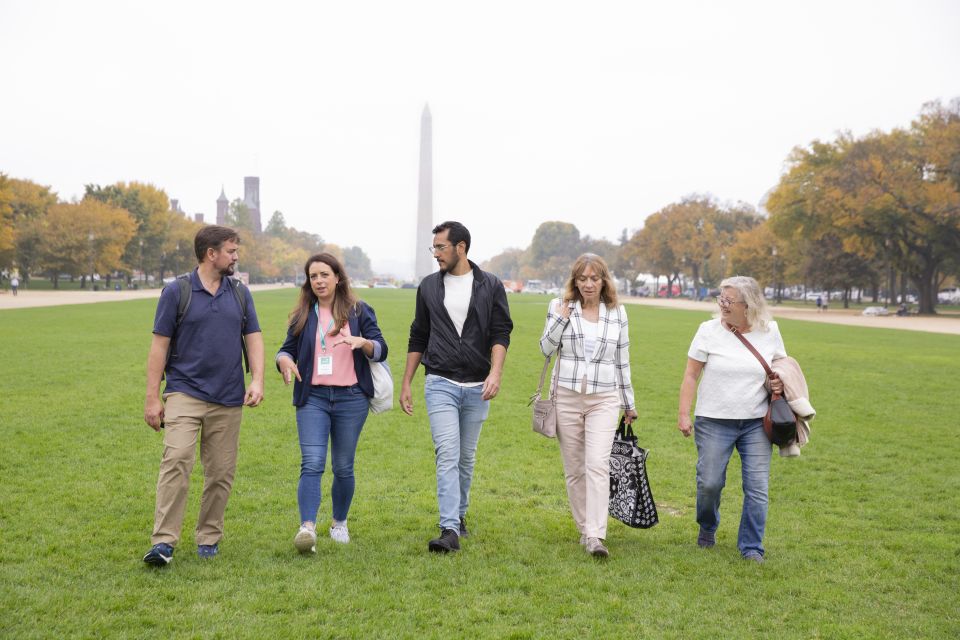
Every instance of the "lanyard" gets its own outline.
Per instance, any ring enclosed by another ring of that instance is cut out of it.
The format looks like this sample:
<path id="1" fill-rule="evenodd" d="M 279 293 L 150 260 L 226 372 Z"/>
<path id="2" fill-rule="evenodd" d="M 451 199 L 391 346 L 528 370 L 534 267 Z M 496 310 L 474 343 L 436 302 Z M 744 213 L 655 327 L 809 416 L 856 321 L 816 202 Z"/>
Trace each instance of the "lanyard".
<path id="1" fill-rule="evenodd" d="M 334 327 L 334 320 L 331 313 L 330 321 L 326 329 L 320 332 L 320 337 L 321 351 L 326 354 L 326 342 L 325 338 L 327 333 Z M 315 311 L 317 315 L 318 323 L 318 330 L 320 325 L 320 320 L 319 307 L 317 303 L 315 303 Z"/>

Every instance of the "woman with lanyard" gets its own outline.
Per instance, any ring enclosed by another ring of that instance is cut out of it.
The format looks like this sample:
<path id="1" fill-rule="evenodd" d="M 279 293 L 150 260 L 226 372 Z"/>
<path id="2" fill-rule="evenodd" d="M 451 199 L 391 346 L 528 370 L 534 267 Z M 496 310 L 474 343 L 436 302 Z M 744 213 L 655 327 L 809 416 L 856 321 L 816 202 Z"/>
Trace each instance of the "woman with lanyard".
<path id="1" fill-rule="evenodd" d="M 301 469 L 297 494 L 301 524 L 294 540 L 295 548 L 302 553 L 315 553 L 317 515 L 321 501 L 320 482 L 325 465 L 328 441 L 332 449 L 332 522 L 329 532 L 334 542 L 349 543 L 347 519 L 355 488 L 354 459 L 359 437 L 369 411 L 369 400 L 374 393 L 369 361 L 384 361 L 387 356 L 387 345 L 378 326 L 373 308 L 353 296 L 347 275 L 338 259 L 326 252 L 309 257 L 305 266 L 306 281 L 302 287 L 298 302 L 289 315 L 287 335 L 275 361 L 286 385 L 294 382 L 293 396 L 301 454 Z"/>

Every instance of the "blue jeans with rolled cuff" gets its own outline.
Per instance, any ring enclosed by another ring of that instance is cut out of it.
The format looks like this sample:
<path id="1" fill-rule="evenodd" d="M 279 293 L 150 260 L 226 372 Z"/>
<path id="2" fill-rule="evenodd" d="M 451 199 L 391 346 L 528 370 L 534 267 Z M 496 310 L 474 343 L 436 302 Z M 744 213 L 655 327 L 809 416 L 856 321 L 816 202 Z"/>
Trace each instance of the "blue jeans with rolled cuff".
<path id="1" fill-rule="evenodd" d="M 740 420 L 734 419 L 719 419 L 697 416 L 694 425 L 698 459 L 696 469 L 697 497 L 696 510 L 698 523 L 703 531 L 714 533 L 719 525 L 721 492 L 725 485 L 727 466 L 734 449 L 738 450 L 741 460 L 743 492 L 744 496 L 738 536 L 738 548 L 741 554 L 755 553 L 764 554 L 763 541 L 768 508 L 768 488 L 772 446 L 763 429 L 761 418 Z"/>

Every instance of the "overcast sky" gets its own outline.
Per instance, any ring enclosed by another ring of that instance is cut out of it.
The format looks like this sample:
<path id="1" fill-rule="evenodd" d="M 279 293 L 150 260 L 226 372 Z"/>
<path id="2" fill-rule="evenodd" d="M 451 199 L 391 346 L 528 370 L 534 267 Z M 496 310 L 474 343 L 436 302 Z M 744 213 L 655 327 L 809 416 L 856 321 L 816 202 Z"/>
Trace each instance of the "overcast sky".
<path id="1" fill-rule="evenodd" d="M 260 176 L 263 222 L 280 209 L 289 224 L 339 244 L 363 246 L 378 271 L 413 275 L 420 115 L 427 102 L 433 115 L 435 220 L 462 220 L 473 233 L 472 258 L 480 262 L 509 247 L 527 247 L 537 226 L 546 219 L 573 222 L 583 234 L 616 240 L 623 228 L 638 229 L 646 216 L 692 192 L 711 193 L 722 201 L 757 202 L 777 181 L 789 150 L 846 129 L 858 133 L 909 125 L 925 101 L 960 96 L 960 2 L 950 0 L 755 2 L 454 2 L 167 2 L 0 0 L 0 171 L 51 186 L 64 200 L 82 196 L 84 184 L 135 180 L 158 185 L 186 211 L 213 219 L 221 184 L 230 200 L 243 196 L 243 176 Z"/>

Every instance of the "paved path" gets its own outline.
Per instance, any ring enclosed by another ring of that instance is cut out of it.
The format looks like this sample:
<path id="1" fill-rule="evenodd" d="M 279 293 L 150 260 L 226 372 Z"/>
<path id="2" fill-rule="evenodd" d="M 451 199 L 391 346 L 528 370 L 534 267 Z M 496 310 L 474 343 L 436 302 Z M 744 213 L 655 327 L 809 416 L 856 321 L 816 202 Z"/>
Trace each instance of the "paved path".
<path id="1" fill-rule="evenodd" d="M 828 312 L 818 314 L 812 304 L 810 308 L 784 307 L 773 307 L 774 317 L 857 326 L 897 329 L 960 335 L 960 317 L 955 316 L 921 317 L 914 316 L 898 317 L 892 314 L 888 316 L 862 316 L 860 312 L 831 307 Z M 6 309 L 51 306 L 127 300 L 159 297 L 160 289 L 109 291 L 33 291 L 21 289 L 16 297 L 8 292 L 0 296 L 0 310 Z M 647 305 L 708 312 L 714 312 L 718 306 L 712 302 L 699 302 L 683 299 L 629 297 L 622 300 L 626 303 Z M 258 291 L 293 287 L 292 283 L 284 285 L 251 285 L 251 290 Z"/>
<path id="2" fill-rule="evenodd" d="M 774 317 L 856 326 L 886 328 L 960 335 L 960 317 L 954 316 L 919 317 L 915 316 L 898 317 L 894 314 L 886 316 L 864 316 L 857 310 L 845 310 L 835 307 L 835 302 L 829 311 L 820 314 L 812 304 L 810 308 L 796 307 L 771 307 Z M 718 309 L 715 302 L 700 302 L 684 299 L 630 297 L 623 299 L 625 303 L 714 312 Z"/>
<path id="3" fill-rule="evenodd" d="M 39 307 L 119 301 L 159 297 L 161 289 L 154 289 L 110 291 L 59 291 L 47 290 L 43 291 L 19 290 L 17 297 L 8 292 L 0 296 L 0 310 L 18 308 Z M 284 288 L 293 288 L 292 284 L 283 285 L 273 284 L 269 285 L 251 285 L 250 290 L 257 291 Z"/>

